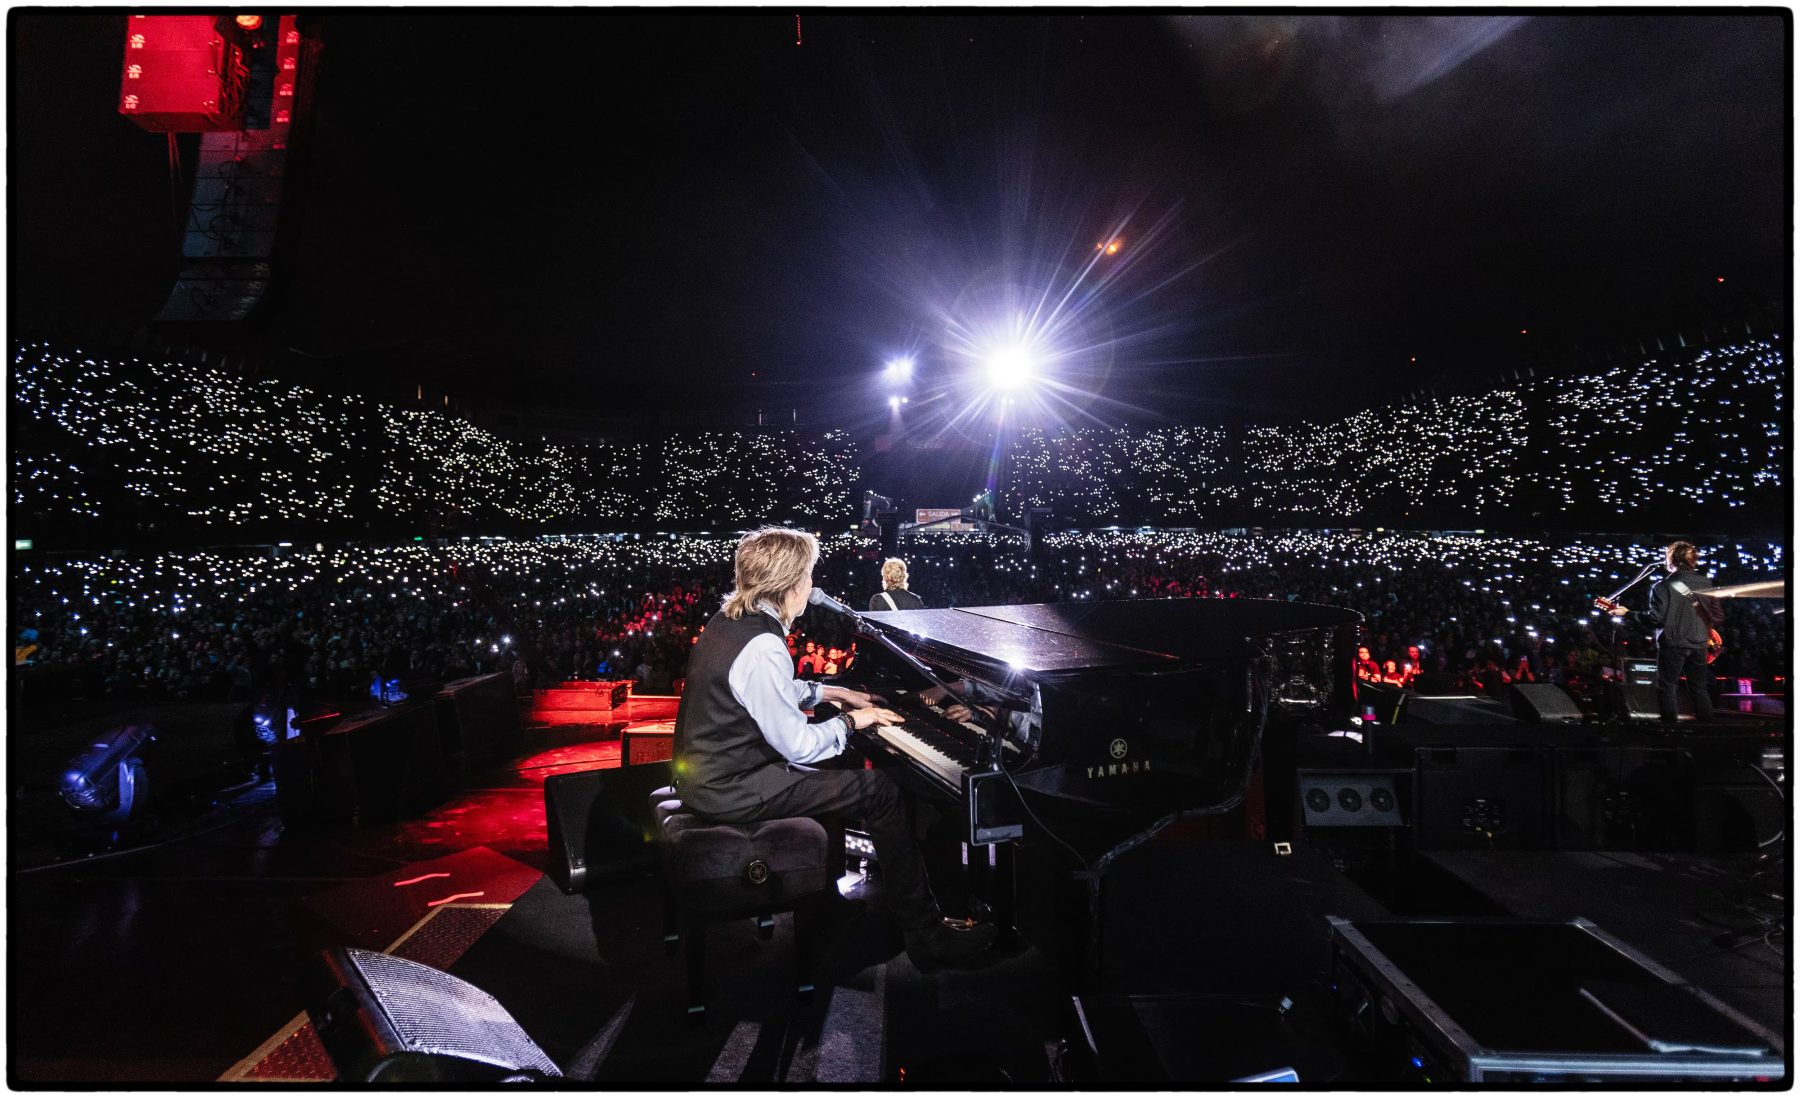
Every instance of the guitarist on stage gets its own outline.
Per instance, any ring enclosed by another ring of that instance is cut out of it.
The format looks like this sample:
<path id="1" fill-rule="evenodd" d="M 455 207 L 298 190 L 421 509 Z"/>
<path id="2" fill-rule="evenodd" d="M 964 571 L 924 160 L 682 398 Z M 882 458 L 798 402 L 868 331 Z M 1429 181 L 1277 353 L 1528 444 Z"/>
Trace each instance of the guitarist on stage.
<path id="1" fill-rule="evenodd" d="M 1698 556 L 1695 546 L 1685 541 L 1676 541 L 1667 548 L 1664 565 L 1667 575 L 1649 590 L 1648 609 L 1637 616 L 1655 627 L 1659 664 L 1657 694 L 1661 720 L 1668 725 L 1677 721 L 1676 689 L 1685 674 L 1697 722 L 1711 722 L 1714 707 L 1710 697 L 1711 675 L 1708 657 L 1708 644 L 1715 641 L 1717 610 L 1711 601 L 1697 594 L 1714 588 L 1710 578 L 1697 572 Z M 1617 617 L 1630 612 L 1621 606 L 1610 611 Z"/>

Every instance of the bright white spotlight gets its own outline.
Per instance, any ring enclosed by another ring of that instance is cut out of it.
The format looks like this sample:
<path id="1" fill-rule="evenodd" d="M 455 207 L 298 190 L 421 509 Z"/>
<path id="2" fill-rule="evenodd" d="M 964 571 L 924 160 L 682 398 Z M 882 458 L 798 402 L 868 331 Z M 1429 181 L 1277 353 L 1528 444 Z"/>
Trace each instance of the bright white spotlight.
<path id="1" fill-rule="evenodd" d="M 1021 344 L 1000 350 L 988 356 L 987 365 L 989 383 L 993 388 L 1005 390 L 1016 390 L 1029 383 L 1035 371 L 1035 357 L 1029 349 Z"/>
<path id="2" fill-rule="evenodd" d="M 897 411 L 903 401 L 899 396 L 895 395 L 888 398 L 888 404 L 891 410 Z"/>
<path id="3" fill-rule="evenodd" d="M 914 360 L 909 357 L 903 357 L 889 362 L 886 367 L 887 377 L 892 381 L 903 381 L 911 378 L 914 368 Z"/>

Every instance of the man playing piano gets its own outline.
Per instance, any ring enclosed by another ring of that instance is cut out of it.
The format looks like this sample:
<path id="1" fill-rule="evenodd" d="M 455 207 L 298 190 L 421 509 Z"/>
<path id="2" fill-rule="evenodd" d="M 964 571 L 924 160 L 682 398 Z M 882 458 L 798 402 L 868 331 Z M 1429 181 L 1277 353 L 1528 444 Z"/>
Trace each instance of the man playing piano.
<path id="1" fill-rule="evenodd" d="M 842 754 L 849 732 L 903 721 L 869 694 L 795 679 L 783 639 L 809 602 L 818 541 L 807 532 L 768 527 L 747 534 L 736 546 L 735 587 L 694 646 L 676 722 L 674 747 L 676 787 L 687 810 L 720 823 L 742 824 L 771 819 L 839 814 L 864 822 L 884 871 L 884 890 L 903 930 L 907 954 L 922 969 L 968 963 L 994 942 L 996 928 L 945 922 L 932 895 L 898 785 L 882 770 L 813 769 L 814 765 Z M 811 724 L 803 710 L 828 700 L 843 710 L 837 719 Z"/>

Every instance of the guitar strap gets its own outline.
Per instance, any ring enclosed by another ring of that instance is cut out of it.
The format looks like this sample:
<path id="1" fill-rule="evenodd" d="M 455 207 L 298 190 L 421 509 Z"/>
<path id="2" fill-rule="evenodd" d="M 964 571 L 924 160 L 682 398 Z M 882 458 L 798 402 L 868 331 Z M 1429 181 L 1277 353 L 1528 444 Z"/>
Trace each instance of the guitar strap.
<path id="1" fill-rule="evenodd" d="M 892 597 L 887 591 L 880 592 L 880 597 L 885 600 L 890 610 L 898 610 L 897 605 Z"/>

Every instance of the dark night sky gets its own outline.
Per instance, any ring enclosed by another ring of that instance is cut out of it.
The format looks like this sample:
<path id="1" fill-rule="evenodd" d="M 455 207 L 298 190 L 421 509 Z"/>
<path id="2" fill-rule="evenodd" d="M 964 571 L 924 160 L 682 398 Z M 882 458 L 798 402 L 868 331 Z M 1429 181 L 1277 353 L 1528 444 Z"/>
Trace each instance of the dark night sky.
<path id="1" fill-rule="evenodd" d="M 805 383 L 845 416 L 878 400 L 873 374 L 887 356 L 915 350 L 925 385 L 955 369 L 946 327 L 984 324 L 1002 301 L 1064 291 L 1114 225 L 1127 246 L 1078 287 L 1069 380 L 1135 406 L 1205 417 L 1341 411 L 1581 343 L 1595 347 L 1790 296 L 1787 22 L 1781 14 L 1488 15 L 871 14 L 807 11 L 799 48 L 792 13 L 431 13 L 406 10 L 321 16 L 325 46 L 304 212 L 287 290 L 262 337 L 269 346 L 385 363 L 407 378 L 426 370 L 467 398 L 576 407 L 624 400 L 727 400 L 750 378 Z M 162 142 L 113 113 L 124 16 L 13 11 L 9 20 L 11 301 L 14 326 L 51 313 L 112 322 L 146 319 L 165 294 L 178 250 Z"/>

